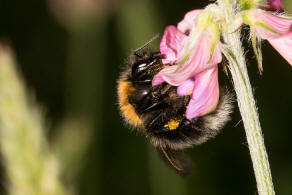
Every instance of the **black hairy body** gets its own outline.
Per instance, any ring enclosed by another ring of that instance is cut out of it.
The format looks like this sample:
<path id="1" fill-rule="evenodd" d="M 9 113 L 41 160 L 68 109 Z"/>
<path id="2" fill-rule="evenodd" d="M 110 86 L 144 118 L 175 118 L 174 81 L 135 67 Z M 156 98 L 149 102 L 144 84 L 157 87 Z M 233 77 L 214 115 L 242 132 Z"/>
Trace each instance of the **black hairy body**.
<path id="1" fill-rule="evenodd" d="M 188 175 L 191 171 L 191 161 L 183 154 L 181 150 L 189 147 L 203 143 L 218 134 L 220 130 L 229 119 L 229 115 L 232 108 L 230 95 L 223 90 L 220 91 L 220 97 L 218 106 L 213 112 L 206 115 L 189 120 L 185 116 L 185 112 L 191 96 L 177 96 L 177 87 L 164 83 L 157 86 L 152 86 L 152 78 L 167 65 L 163 65 L 161 60 L 163 56 L 158 52 L 144 51 L 141 55 L 134 53 L 131 57 L 130 64 L 121 75 L 118 81 L 118 91 L 120 111 L 127 122 L 138 129 L 148 137 L 153 144 L 158 150 L 169 165 L 182 175 Z"/>

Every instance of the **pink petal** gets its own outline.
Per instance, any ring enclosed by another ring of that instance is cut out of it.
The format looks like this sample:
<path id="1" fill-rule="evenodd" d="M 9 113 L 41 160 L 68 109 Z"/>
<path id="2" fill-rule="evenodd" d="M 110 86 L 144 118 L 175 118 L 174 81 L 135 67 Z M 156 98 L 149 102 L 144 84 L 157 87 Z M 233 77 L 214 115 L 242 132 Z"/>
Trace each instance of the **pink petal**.
<path id="1" fill-rule="evenodd" d="M 218 68 L 219 67 L 215 66 L 195 76 L 194 90 L 192 96 L 192 98 L 189 103 L 186 112 L 186 118 L 190 119 L 207 114 L 214 110 L 218 104 L 219 96 L 218 74 Z"/>
<path id="2" fill-rule="evenodd" d="M 155 86 L 160 84 L 164 82 L 164 80 L 160 74 L 157 74 L 153 77 L 152 82 L 152 86 Z"/>
<path id="3" fill-rule="evenodd" d="M 168 26 L 165 31 L 160 44 L 160 50 L 161 54 L 165 55 L 165 58 L 162 60 L 163 64 L 167 64 L 170 63 L 170 64 L 174 63 L 177 59 L 178 52 L 182 50 L 184 46 L 187 39 L 187 36 L 183 33 L 178 30 L 175 26 Z"/>
<path id="4" fill-rule="evenodd" d="M 177 90 L 177 94 L 180 96 L 183 96 L 192 94 L 195 82 L 193 78 L 189 78 L 191 79 L 188 79 L 185 81 L 179 86 L 178 86 Z"/>
<path id="5" fill-rule="evenodd" d="M 288 61 L 291 66 L 292 64 L 292 32 L 291 32 L 284 35 L 279 38 L 275 39 L 270 39 L 268 40 L 271 45 Z"/>
<path id="6" fill-rule="evenodd" d="M 217 64 L 221 62 L 222 61 L 222 57 L 220 47 L 221 46 L 217 45 L 216 46 L 214 50 L 214 52 L 212 58 L 209 63 L 211 65 Z"/>
<path id="7" fill-rule="evenodd" d="M 178 66 L 176 65 L 172 65 L 174 66 L 168 66 L 160 71 L 158 74 L 156 74 L 152 80 L 152 86 L 155 86 L 160 84 L 164 82 L 165 81 L 163 77 L 162 78 L 162 74 L 172 73 L 176 71 L 174 70 L 176 70 Z"/>
<path id="8" fill-rule="evenodd" d="M 194 25 L 195 21 L 196 18 L 198 14 L 202 12 L 202 9 L 199 9 L 190 11 L 186 14 L 185 13 L 184 19 L 180 22 L 179 22 L 177 26 L 180 31 L 187 35 L 190 34 L 191 31 Z"/>
<path id="9" fill-rule="evenodd" d="M 258 34 L 261 38 L 266 39 L 276 38 L 291 31 L 292 19 L 283 18 L 272 14 L 266 11 L 265 11 L 258 9 L 257 10 L 253 10 L 253 14 L 254 18 L 253 18 L 256 22 L 256 29 Z M 268 28 L 272 29 L 272 31 L 265 28 L 260 24 L 263 24 L 267 26 Z M 274 31 L 276 32 L 271 32 Z"/>
<path id="10" fill-rule="evenodd" d="M 199 39 L 199 40 L 196 45 L 196 46 L 192 52 L 192 56 L 190 56 L 189 61 L 176 71 L 172 72 L 169 71 L 160 73 L 165 81 L 171 85 L 178 86 L 184 81 L 189 78 L 192 77 L 198 73 L 207 69 L 212 66 L 219 63 L 222 59 L 221 53 L 218 44 L 215 48 L 211 61 L 208 60 L 210 60 L 212 41 L 214 40 L 214 36 L 213 34 L 203 33 Z"/>

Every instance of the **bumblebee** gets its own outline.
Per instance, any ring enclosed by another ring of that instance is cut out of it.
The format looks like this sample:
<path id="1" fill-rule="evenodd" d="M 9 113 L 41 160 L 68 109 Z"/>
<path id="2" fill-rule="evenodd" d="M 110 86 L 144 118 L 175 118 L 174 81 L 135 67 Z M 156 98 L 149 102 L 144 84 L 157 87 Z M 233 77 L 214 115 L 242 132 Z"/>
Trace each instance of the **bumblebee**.
<path id="1" fill-rule="evenodd" d="M 144 46 L 136 51 L 130 56 L 130 62 L 120 76 L 117 83 L 117 87 L 119 107 L 121 114 L 127 123 L 146 136 L 157 149 L 161 156 L 169 166 L 182 176 L 187 176 L 192 174 L 192 161 L 184 154 L 182 150 L 203 143 L 217 135 L 230 118 L 229 116 L 232 110 L 232 95 L 225 90 L 220 90 L 220 95 L 219 102 L 216 109 L 212 113 L 189 120 L 185 116 L 186 108 L 191 96 L 177 96 L 177 87 L 164 83 L 156 86 L 152 86 L 152 80 L 154 76 L 167 65 L 162 64 L 163 55 L 158 52 L 154 52 L 150 50 L 144 50 Z"/>

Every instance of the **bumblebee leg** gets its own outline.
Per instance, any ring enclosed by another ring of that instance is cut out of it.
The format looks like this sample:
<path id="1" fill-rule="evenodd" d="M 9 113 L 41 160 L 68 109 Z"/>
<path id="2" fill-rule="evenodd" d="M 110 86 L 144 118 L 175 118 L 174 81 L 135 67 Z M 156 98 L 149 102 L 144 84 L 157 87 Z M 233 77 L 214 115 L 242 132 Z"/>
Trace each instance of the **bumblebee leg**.
<path id="1" fill-rule="evenodd" d="M 133 83 L 138 84 L 151 84 L 152 83 L 152 79 L 144 79 L 146 80 L 141 80 L 133 81 Z"/>
<path id="2" fill-rule="evenodd" d="M 136 109 L 138 113 L 143 114 L 150 112 L 154 110 L 159 107 L 163 107 L 164 103 L 163 99 L 157 99 L 152 97 L 151 93 L 149 94 L 147 94 L 144 96 L 142 98 L 139 102 L 135 104 L 133 100 L 130 100 Z M 140 98 L 136 96 L 132 98 Z"/>
<path id="3" fill-rule="evenodd" d="M 153 103 L 148 105 L 150 106 L 145 107 L 143 111 L 141 112 L 142 114 L 151 110 L 164 104 L 163 100 L 159 100 L 161 101 L 157 101 L 151 102 Z"/>
<path id="4" fill-rule="evenodd" d="M 159 113 L 159 114 L 154 117 L 156 118 L 151 119 L 151 120 L 147 125 L 146 127 L 148 132 L 154 133 L 160 131 L 164 132 L 165 131 L 170 131 L 166 128 L 158 128 L 160 127 L 162 123 L 161 121 L 165 114 L 162 112 Z"/>

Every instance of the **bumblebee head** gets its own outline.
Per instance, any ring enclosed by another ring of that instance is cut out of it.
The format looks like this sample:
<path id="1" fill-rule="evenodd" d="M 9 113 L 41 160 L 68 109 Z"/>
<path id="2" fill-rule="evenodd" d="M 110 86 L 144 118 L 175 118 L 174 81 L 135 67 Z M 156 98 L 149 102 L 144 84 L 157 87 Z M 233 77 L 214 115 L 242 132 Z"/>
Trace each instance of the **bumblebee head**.
<path id="1" fill-rule="evenodd" d="M 130 79 L 133 83 L 151 83 L 153 76 L 159 72 L 162 68 L 162 64 L 161 60 L 163 56 L 158 52 L 144 51 L 143 53 L 139 54 L 136 52 L 131 56 L 131 60 Z"/>

